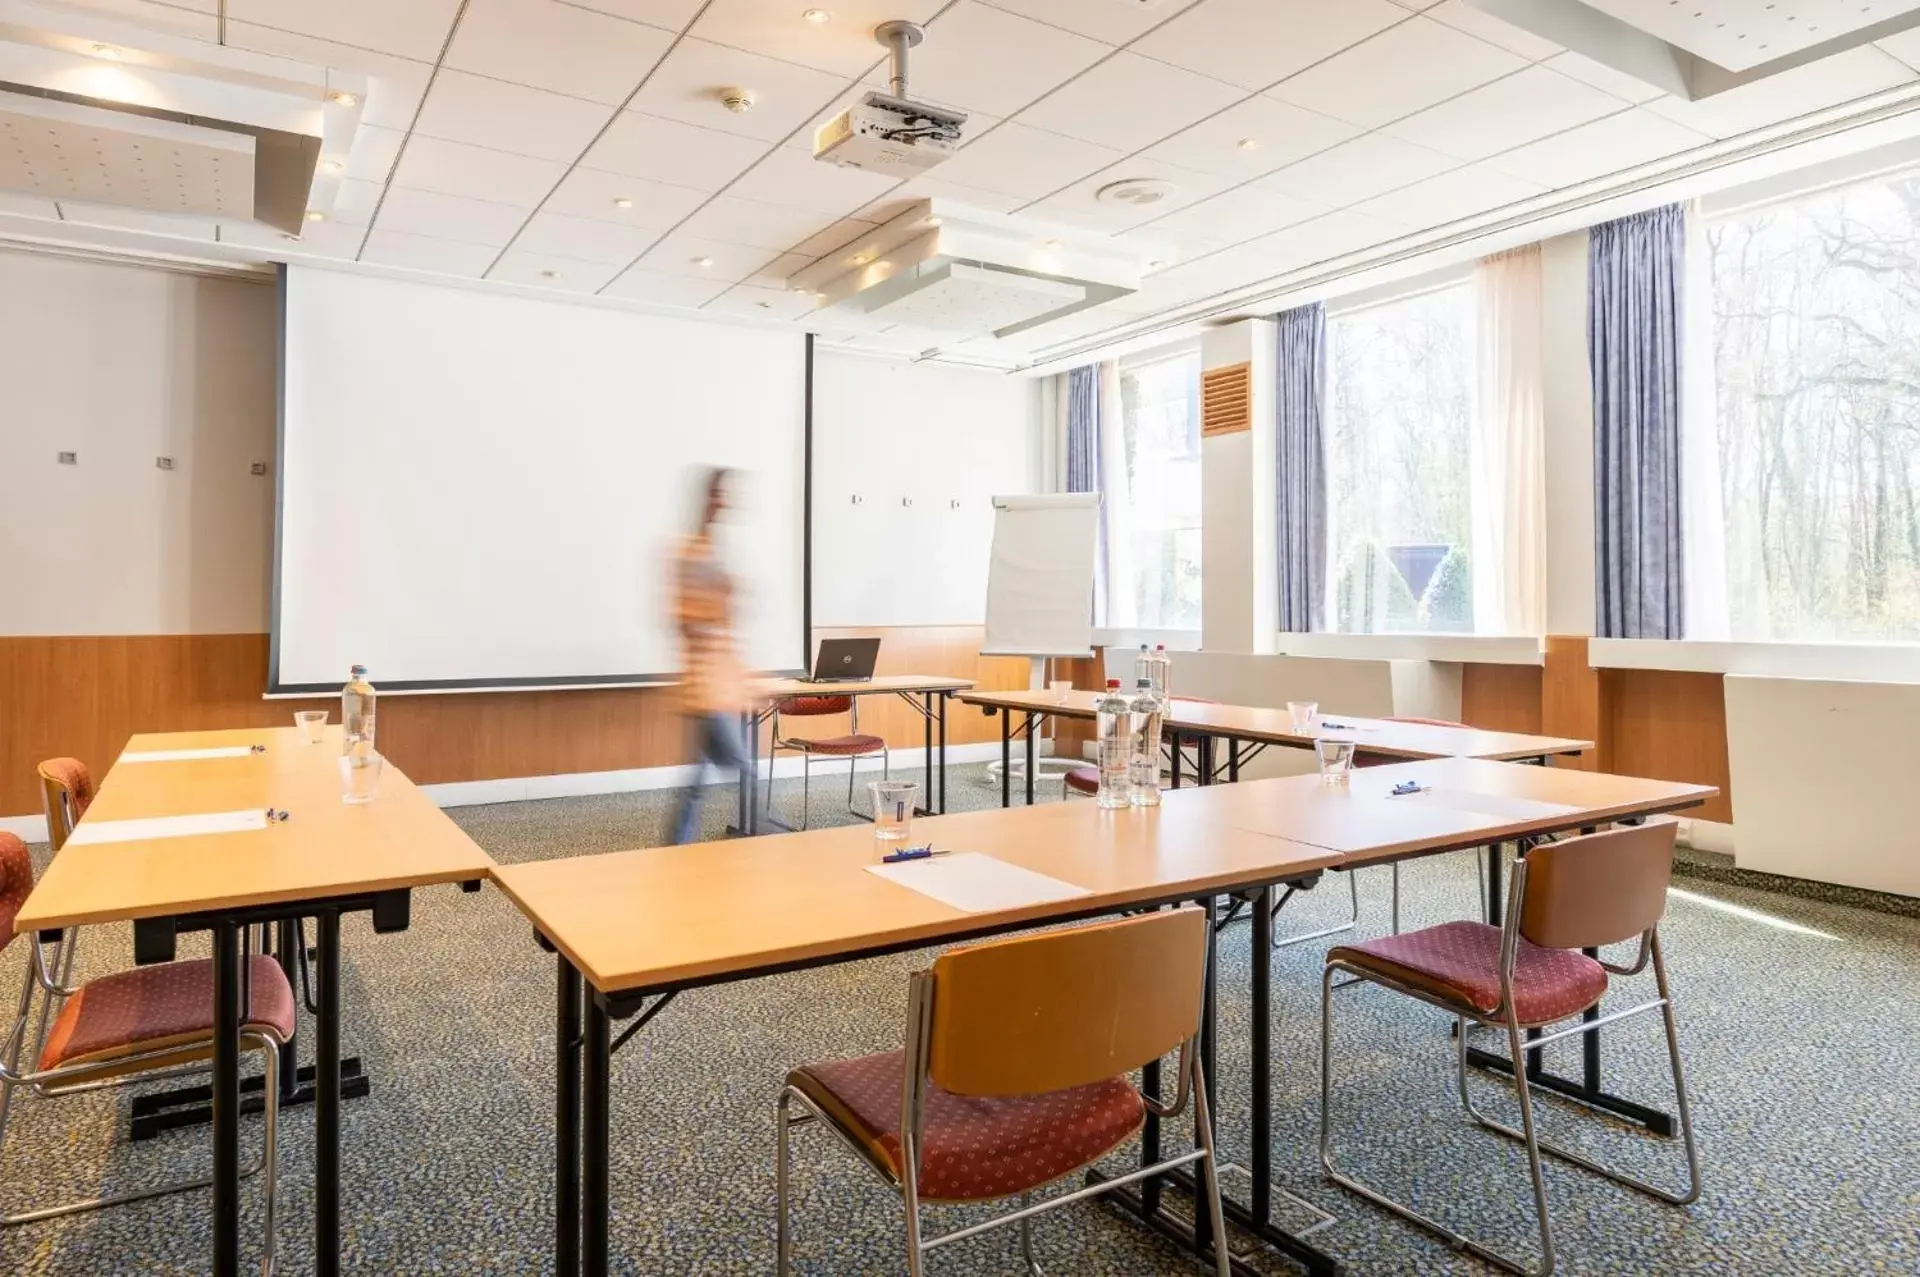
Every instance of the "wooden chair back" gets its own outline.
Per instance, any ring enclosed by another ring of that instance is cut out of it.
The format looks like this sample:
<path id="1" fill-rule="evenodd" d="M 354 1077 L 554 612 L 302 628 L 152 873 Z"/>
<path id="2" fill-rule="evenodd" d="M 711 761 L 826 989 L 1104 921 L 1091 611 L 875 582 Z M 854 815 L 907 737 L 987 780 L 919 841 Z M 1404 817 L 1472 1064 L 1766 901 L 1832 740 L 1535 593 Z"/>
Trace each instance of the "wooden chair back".
<path id="1" fill-rule="evenodd" d="M 853 707 L 854 697 L 842 695 L 799 695 L 780 699 L 777 706 L 778 713 L 783 716 L 802 717 L 827 716 L 850 713 Z"/>
<path id="2" fill-rule="evenodd" d="M 1201 1014 L 1207 924 L 1204 910 L 1184 908 L 952 950 L 935 961 L 927 1053 L 929 1077 L 949 1093 L 973 1096 L 1033 1095 L 1110 1079 L 1172 1052 L 1196 1034 Z"/>
<path id="3" fill-rule="evenodd" d="M 44 815 L 47 821 L 50 846 L 56 852 L 61 849 L 92 801 L 96 789 L 88 768 L 77 759 L 63 757 L 42 761 L 36 770 L 41 784 Z"/>
<path id="4" fill-rule="evenodd" d="M 1677 826 L 1672 819 L 1658 819 L 1639 826 L 1623 826 L 1535 847 L 1526 854 L 1526 874 L 1518 924 L 1520 935 L 1537 946 L 1562 949 L 1593 948 L 1637 938 L 1658 924 L 1665 912 Z"/>

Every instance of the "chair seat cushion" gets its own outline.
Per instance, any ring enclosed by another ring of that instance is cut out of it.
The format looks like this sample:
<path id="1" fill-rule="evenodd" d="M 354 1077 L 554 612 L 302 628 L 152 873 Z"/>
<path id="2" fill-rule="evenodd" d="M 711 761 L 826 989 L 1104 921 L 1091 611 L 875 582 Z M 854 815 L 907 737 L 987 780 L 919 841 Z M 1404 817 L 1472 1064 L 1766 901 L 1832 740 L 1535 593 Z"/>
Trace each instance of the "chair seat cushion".
<path id="1" fill-rule="evenodd" d="M 1487 1015 L 1499 1009 L 1501 996 L 1499 971 L 1502 929 L 1472 921 L 1456 921 L 1404 934 L 1330 949 L 1327 960 L 1346 962 L 1438 996 L 1472 1013 Z M 1598 962 L 1577 951 L 1539 948 L 1520 938 L 1516 952 L 1514 981 L 1515 1007 L 1522 1026 L 1546 1025 L 1578 1014 L 1597 1003 L 1607 990 L 1607 972 Z"/>
<path id="2" fill-rule="evenodd" d="M 856 756 L 882 752 L 886 747 L 885 740 L 880 736 L 862 733 L 828 738 L 812 739 L 798 738 L 782 741 L 782 745 L 796 750 L 817 754 L 844 756 Z"/>
<path id="3" fill-rule="evenodd" d="M 1142 1124 L 1145 1106 L 1127 1079 L 1117 1078 L 1031 1097 L 961 1097 L 932 1085 L 926 1104 L 918 1190 L 923 1200 L 977 1201 L 1019 1194 L 1066 1176 L 1095 1161 L 1133 1134 Z M 877 1168 L 897 1181 L 901 1173 L 900 1133 L 904 1052 L 894 1052 L 805 1067 L 790 1074 L 789 1081 L 860 1144 Z"/>
<path id="4" fill-rule="evenodd" d="M 1074 769 L 1065 773 L 1063 779 L 1066 787 L 1085 794 L 1098 794 L 1100 779 L 1098 768 L 1089 766 Z"/>
<path id="5" fill-rule="evenodd" d="M 210 958 L 139 967 L 90 981 L 65 1002 L 51 1029 L 39 1067 L 49 1069 L 77 1063 L 105 1061 L 121 1056 L 212 1040 L 215 966 Z M 294 995 L 277 961 L 265 956 L 253 956 L 250 967 L 251 1003 L 246 1025 L 267 1029 L 283 1040 L 293 1035 L 295 1020 Z"/>

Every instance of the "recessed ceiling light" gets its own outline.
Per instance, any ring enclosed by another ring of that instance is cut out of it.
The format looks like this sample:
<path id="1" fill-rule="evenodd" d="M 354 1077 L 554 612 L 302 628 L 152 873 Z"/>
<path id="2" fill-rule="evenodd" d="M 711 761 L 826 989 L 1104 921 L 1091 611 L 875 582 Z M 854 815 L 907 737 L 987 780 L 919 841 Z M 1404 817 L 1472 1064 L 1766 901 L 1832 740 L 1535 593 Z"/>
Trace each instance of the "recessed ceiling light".
<path id="1" fill-rule="evenodd" d="M 283 232 L 281 236 L 282 240 L 297 242 L 302 238 L 297 235 Z"/>
<path id="2" fill-rule="evenodd" d="M 791 287 L 790 291 L 797 294 L 809 294 L 812 290 L 804 286 L 795 285 Z"/>
<path id="3" fill-rule="evenodd" d="M 1243 137 L 1237 143 L 1238 149 L 1249 151 L 1259 149 L 1261 145 L 1260 139 L 1252 137 Z"/>
<path id="4" fill-rule="evenodd" d="M 1166 264 L 1164 260 L 1158 259 L 1153 259 L 1146 263 L 1147 269 L 1152 270 L 1162 269 Z"/>
<path id="5" fill-rule="evenodd" d="M 562 272 L 552 269 L 544 269 L 540 271 L 541 278 L 556 280 L 562 278 Z"/>
<path id="6" fill-rule="evenodd" d="M 942 225 L 942 219 L 937 216 L 930 216 L 924 220 L 927 227 L 938 227 Z"/>
<path id="7" fill-rule="evenodd" d="M 319 167 L 322 171 L 332 174 L 340 173 L 343 169 L 343 165 L 341 161 L 334 159 L 327 159 L 320 162 Z"/>
<path id="8" fill-rule="evenodd" d="M 831 12 L 820 8 L 809 8 L 803 12 L 802 18 L 808 22 L 816 25 L 822 25 L 831 21 L 833 16 Z"/>
<path id="9" fill-rule="evenodd" d="M 1062 245 L 1060 240 L 1055 238 L 1044 241 L 1044 247 L 1051 250 L 1060 248 Z"/>
<path id="10" fill-rule="evenodd" d="M 342 92 L 335 92 L 330 95 L 330 100 L 335 104 L 345 107 L 350 107 L 358 105 L 359 101 L 358 97 L 352 93 Z"/>
<path id="11" fill-rule="evenodd" d="M 873 252 L 861 252 L 849 259 L 849 264 L 858 266 L 867 264 L 875 258 Z"/>
<path id="12" fill-rule="evenodd" d="M 616 208 L 624 210 L 631 209 L 634 205 L 634 201 L 630 198 L 621 197 L 613 199 L 613 203 Z"/>
<path id="13" fill-rule="evenodd" d="M 318 222 L 326 220 L 327 214 L 321 210 L 311 209 L 304 214 L 307 221 Z"/>
<path id="14" fill-rule="evenodd" d="M 93 56 L 106 60 L 118 60 L 121 55 L 120 51 L 113 46 L 102 43 L 92 44 L 90 52 Z"/>
<path id="15" fill-rule="evenodd" d="M 771 303 L 767 301 L 759 301 L 755 303 L 758 308 L 765 309 L 771 309 Z"/>
<path id="16" fill-rule="evenodd" d="M 706 256 L 691 258 L 692 264 L 704 268 L 711 267 L 714 263 L 713 258 Z"/>

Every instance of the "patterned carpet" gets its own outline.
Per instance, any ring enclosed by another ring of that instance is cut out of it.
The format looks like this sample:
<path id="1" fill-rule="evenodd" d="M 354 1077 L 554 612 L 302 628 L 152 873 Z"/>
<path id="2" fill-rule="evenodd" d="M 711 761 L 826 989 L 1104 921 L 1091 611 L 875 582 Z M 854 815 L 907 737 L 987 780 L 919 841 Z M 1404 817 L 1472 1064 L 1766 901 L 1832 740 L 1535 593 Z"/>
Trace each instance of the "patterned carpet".
<path id="1" fill-rule="evenodd" d="M 1920 920 L 1694 879 L 1679 879 L 1666 932 L 1705 1168 L 1705 1196 L 1691 1209 L 1668 1208 L 1561 1165 L 1547 1170 L 1563 1272 L 1575 1274 L 1917 1274 L 1920 1256 Z M 528 926 L 495 890 L 468 896 L 448 887 L 419 894 L 409 932 L 376 938 L 362 916 L 345 924 L 345 1042 L 373 1074 L 373 1095 L 347 1103 L 343 1125 L 347 1271 L 365 1274 L 538 1273 L 550 1270 L 552 960 L 535 948 Z M 909 973 L 926 955 L 902 956 L 686 994 L 615 1058 L 613 1243 L 617 1272 L 691 1274 L 766 1274 L 773 1270 L 772 1097 L 790 1064 L 897 1047 Z M 1447 1021 L 1436 1012 L 1374 989 L 1339 994 L 1337 1124 L 1346 1163 L 1497 1245 L 1527 1250 L 1534 1244 L 1522 1157 L 1465 1122 L 1452 1091 Z M 1490 1272 L 1322 1180 L 1315 1152 L 1319 940 L 1276 956 L 1274 1153 L 1279 1184 L 1339 1216 L 1317 1239 L 1358 1275 Z M 133 1146 L 121 1138 L 126 1096 L 20 1101 L 0 1172 L 0 1204 L 10 1211 L 82 1194 L 121 1191 L 209 1165 L 204 1131 L 181 1131 Z M 193 1193 L 0 1233 L 0 1274 L 205 1273 L 208 1194 Z M 904 1271 L 897 1201 L 825 1134 L 796 1133 L 800 1271 L 839 1277 Z M 654 792 L 463 809 L 454 816 L 498 859 L 525 860 L 651 844 L 662 839 L 673 795 Z M 1139 1277 L 1200 1271 L 1108 1207 L 1074 1204 L 1036 1224 L 1036 1254 L 1054 1277 Z M 1246 1160 L 1247 928 L 1235 925 L 1222 940 L 1220 1130 L 1226 1157 Z M 294 1109 L 282 1127 L 281 1271 L 311 1272 L 311 1110 Z M 1678 1148 L 1546 1103 L 1546 1131 L 1673 1183 L 1681 1173 Z M 1405 869 L 1407 926 L 1470 915 L 1478 896 L 1472 859 L 1456 854 Z M 1615 1090 L 1664 1105 L 1670 1100 L 1656 1018 L 1607 1034 L 1607 1075 Z M 956 1277 L 1020 1272 L 1013 1231 L 963 1241 L 934 1255 L 929 1272 Z M 1326 926 L 1346 908 L 1342 879 L 1289 905 L 1281 932 Z M 131 962 L 130 930 L 106 926 L 87 933 L 82 967 L 100 974 Z M 1386 928 L 1387 873 L 1361 876 L 1364 935 Z M 954 807 L 997 802 L 974 767 L 949 781 Z M 10 1009 L 25 954 L 19 944 L 0 956 L 0 989 Z M 712 790 L 705 811 L 708 836 L 719 835 L 732 790 Z M 258 1193 L 244 1194 L 243 1245 L 258 1248 Z M 844 819 L 826 785 L 816 792 L 816 821 Z M 1512 1101 L 1481 1081 L 1479 1097 L 1510 1115 Z M 970 1223 L 975 1212 L 944 1210 L 933 1226 Z M 1612 997 L 1638 1000 L 1643 981 L 1625 981 Z M 791 820 L 798 793 L 781 793 L 776 807 Z M 1549 1053 L 1569 1069 L 1577 1044 Z"/>

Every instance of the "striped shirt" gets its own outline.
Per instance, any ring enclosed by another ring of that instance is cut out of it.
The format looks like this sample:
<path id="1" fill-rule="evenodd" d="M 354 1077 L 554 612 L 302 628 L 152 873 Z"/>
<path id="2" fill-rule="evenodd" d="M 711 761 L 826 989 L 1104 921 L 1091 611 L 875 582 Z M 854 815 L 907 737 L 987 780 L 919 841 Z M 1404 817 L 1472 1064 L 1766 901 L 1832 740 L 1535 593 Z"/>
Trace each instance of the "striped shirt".
<path id="1" fill-rule="evenodd" d="M 733 583 L 716 556 L 711 538 L 705 532 L 684 539 L 676 555 L 676 618 L 683 644 L 682 707 L 685 713 L 739 712 L 745 701 L 744 676 L 733 636 Z"/>

